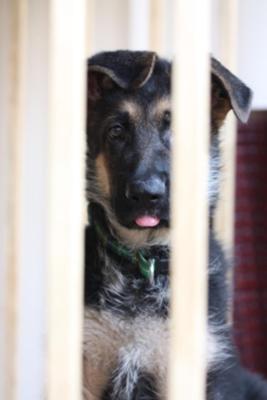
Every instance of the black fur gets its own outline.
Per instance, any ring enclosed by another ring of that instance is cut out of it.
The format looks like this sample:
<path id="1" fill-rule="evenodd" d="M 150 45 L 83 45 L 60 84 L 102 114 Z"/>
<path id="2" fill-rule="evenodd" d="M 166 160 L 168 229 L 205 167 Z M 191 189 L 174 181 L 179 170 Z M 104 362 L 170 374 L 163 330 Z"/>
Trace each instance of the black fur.
<path id="1" fill-rule="evenodd" d="M 88 199 L 91 203 L 90 208 L 91 225 L 86 229 L 85 262 L 85 307 L 93 314 L 92 325 L 97 317 L 100 321 L 99 341 L 101 354 L 101 340 L 111 342 L 110 368 L 101 363 L 101 357 L 93 357 L 96 350 L 90 343 L 98 343 L 98 332 L 90 333 L 90 317 L 85 333 L 85 358 L 90 357 L 89 365 L 98 375 L 105 370 L 108 374 L 96 397 L 85 396 L 85 400 L 161 400 L 165 398 L 161 373 L 154 372 L 157 365 L 160 372 L 164 360 L 159 359 L 158 352 L 165 343 L 159 342 L 153 351 L 149 352 L 150 339 L 135 331 L 138 326 L 154 335 L 155 331 L 149 324 L 158 321 L 158 330 L 164 333 L 168 320 L 169 298 L 169 248 L 165 238 L 169 223 L 169 182 L 171 130 L 170 125 L 170 108 L 167 104 L 171 89 L 170 84 L 171 64 L 150 52 L 137 52 L 119 51 L 99 54 L 90 59 L 88 65 L 88 115 L 87 132 L 88 154 L 87 161 Z M 248 117 L 251 98 L 251 91 L 216 60 L 212 60 L 212 94 L 209 199 L 211 225 L 209 237 L 209 331 L 216 343 L 214 354 L 208 354 L 209 366 L 207 381 L 207 400 L 267 400 L 267 385 L 258 377 L 242 369 L 236 354 L 227 320 L 228 294 L 226 284 L 226 274 L 228 266 L 222 247 L 216 238 L 212 226 L 212 214 L 218 198 L 220 162 L 218 131 L 229 109 L 233 108 L 238 117 L 245 121 Z M 121 243 L 133 252 L 142 249 L 148 258 L 154 258 L 156 262 L 155 278 L 152 283 L 142 275 L 136 262 L 130 261 L 104 245 L 95 228 L 95 223 L 100 224 L 107 237 Z M 159 222 L 155 228 L 143 228 L 138 225 L 138 216 L 151 215 Z M 102 333 L 101 318 L 105 319 L 108 314 L 110 321 L 106 323 L 110 330 Z M 90 373 L 84 389 L 94 392 L 94 382 L 90 382 Z M 142 357 L 145 350 L 153 361 L 148 361 Z M 121 335 L 118 340 L 114 331 Z"/>

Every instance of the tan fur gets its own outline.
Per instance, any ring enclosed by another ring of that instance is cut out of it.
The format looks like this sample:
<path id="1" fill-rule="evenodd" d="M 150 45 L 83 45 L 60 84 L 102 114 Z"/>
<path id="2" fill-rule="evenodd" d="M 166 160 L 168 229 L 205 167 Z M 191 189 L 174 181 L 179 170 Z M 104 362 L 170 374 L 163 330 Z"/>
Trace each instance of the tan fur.
<path id="1" fill-rule="evenodd" d="M 110 188 L 108 170 L 106 161 L 105 156 L 101 153 L 100 153 L 96 160 L 96 171 L 98 186 L 99 184 L 102 193 L 105 197 L 109 197 L 110 193 Z"/>
<path id="2" fill-rule="evenodd" d="M 130 100 L 125 100 L 121 103 L 120 108 L 120 110 L 123 112 L 127 112 L 132 120 L 137 122 L 141 118 L 142 114 L 142 111 L 140 106 L 137 102 Z"/>
<path id="3" fill-rule="evenodd" d="M 84 400 L 98 400 L 112 373 L 118 364 L 122 357 L 126 357 L 130 360 L 135 360 L 140 370 L 151 374 L 157 378 L 159 399 L 166 400 L 169 337 L 169 320 L 163 318 L 141 315 L 134 318 L 123 319 L 116 316 L 111 312 L 107 311 L 98 311 L 87 307 L 85 314 L 84 337 Z M 207 342 L 207 362 L 208 368 L 212 368 L 223 359 L 227 356 L 227 349 L 220 339 L 221 330 L 211 325 L 208 329 Z"/>
<path id="4" fill-rule="evenodd" d="M 170 97 L 165 96 L 160 98 L 154 103 L 153 104 L 151 110 L 152 117 L 156 119 L 157 120 L 161 119 L 164 113 L 164 112 L 172 110 L 171 109 L 171 104 Z"/>
<path id="5" fill-rule="evenodd" d="M 155 245 L 170 245 L 170 232 L 169 228 L 149 229 L 128 229 L 123 226 L 116 221 L 116 219 L 110 219 L 111 224 L 114 229 L 116 235 L 122 243 L 131 248 L 135 249 L 139 248 L 143 248 Z"/>

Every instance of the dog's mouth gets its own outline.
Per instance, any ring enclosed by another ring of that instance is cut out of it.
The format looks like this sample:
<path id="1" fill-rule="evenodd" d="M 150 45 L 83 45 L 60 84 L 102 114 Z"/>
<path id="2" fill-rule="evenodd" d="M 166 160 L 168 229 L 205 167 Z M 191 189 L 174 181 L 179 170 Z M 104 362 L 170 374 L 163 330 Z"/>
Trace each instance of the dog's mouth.
<path id="1" fill-rule="evenodd" d="M 111 202 L 111 206 L 116 217 L 119 223 L 125 227 L 129 229 L 137 229 L 141 230 L 148 229 L 169 228 L 169 203 L 166 198 L 166 201 L 148 206 L 144 205 L 136 205 L 118 196 Z"/>
<path id="2" fill-rule="evenodd" d="M 158 210 L 138 210 L 140 211 L 135 210 L 129 211 L 124 214 L 120 208 L 120 211 L 117 211 L 116 214 L 119 222 L 124 226 L 129 229 L 137 229 L 141 230 L 146 229 L 152 229 L 165 228 L 169 227 L 169 215 L 166 209 L 165 212 L 161 212 Z"/>

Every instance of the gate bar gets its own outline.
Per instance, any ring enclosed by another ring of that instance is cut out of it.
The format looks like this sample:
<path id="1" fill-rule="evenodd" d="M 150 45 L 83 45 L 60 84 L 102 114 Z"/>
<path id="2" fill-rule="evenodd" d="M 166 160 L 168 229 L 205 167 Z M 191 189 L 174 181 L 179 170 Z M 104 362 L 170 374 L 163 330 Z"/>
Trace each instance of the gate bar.
<path id="1" fill-rule="evenodd" d="M 172 291 L 171 314 L 170 365 L 169 384 L 169 399 L 205 400 L 206 361 L 205 356 L 206 344 L 207 310 L 207 255 L 208 197 L 207 193 L 208 177 L 209 110 L 209 88 L 210 64 L 209 57 L 210 43 L 209 39 L 210 27 L 210 0 L 204 0 L 198 2 L 191 0 L 175 0 L 174 5 L 174 52 L 173 101 L 173 122 L 172 195 L 172 248 L 171 285 Z"/>

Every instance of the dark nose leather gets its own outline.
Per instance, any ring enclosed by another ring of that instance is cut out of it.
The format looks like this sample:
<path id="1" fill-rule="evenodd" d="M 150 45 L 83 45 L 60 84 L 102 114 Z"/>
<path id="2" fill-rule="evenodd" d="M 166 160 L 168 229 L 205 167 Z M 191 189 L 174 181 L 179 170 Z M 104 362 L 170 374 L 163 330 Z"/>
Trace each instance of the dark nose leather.
<path id="1" fill-rule="evenodd" d="M 145 180 L 134 180 L 128 183 L 127 188 L 126 186 L 125 196 L 130 200 L 141 203 L 142 202 L 156 203 L 160 201 L 164 197 L 166 190 L 166 186 L 164 181 L 157 177 L 151 177 Z"/>

